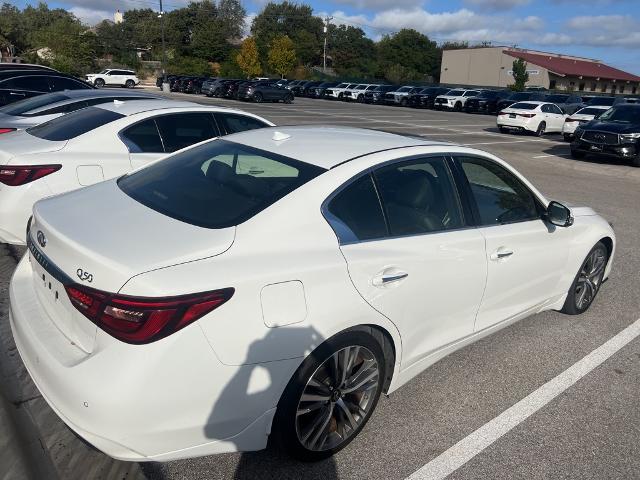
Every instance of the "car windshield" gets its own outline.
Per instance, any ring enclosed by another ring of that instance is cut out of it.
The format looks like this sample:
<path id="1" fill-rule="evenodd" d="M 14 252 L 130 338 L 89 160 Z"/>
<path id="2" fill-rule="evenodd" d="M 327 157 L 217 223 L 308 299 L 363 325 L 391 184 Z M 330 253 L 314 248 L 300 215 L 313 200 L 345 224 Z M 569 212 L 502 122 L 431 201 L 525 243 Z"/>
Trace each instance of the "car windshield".
<path id="1" fill-rule="evenodd" d="M 510 100 L 516 100 L 514 101 L 521 100 L 526 100 L 531 98 L 531 94 L 529 93 L 524 92 L 520 92 L 518 93 L 514 93 L 507 98 Z"/>
<path id="2" fill-rule="evenodd" d="M 520 102 L 512 105 L 508 108 L 514 109 L 527 110 L 534 110 L 537 106 L 538 108 L 538 104 L 530 103 Z"/>
<path id="3" fill-rule="evenodd" d="M 111 70 L 107 69 L 105 69 L 101 71 L 100 70 L 99 74 L 106 74 Z"/>
<path id="4" fill-rule="evenodd" d="M 42 139 L 53 141 L 63 141 L 71 139 L 125 116 L 121 114 L 101 108 L 93 107 L 88 107 L 59 117 L 42 124 L 26 129 L 29 134 Z"/>
<path id="5" fill-rule="evenodd" d="M 479 95 L 478 93 L 477 98 L 488 99 L 496 98 L 498 96 L 498 92 L 494 91 L 482 91 Z"/>
<path id="6" fill-rule="evenodd" d="M 121 178 L 118 183 L 121 190 L 135 200 L 160 213 L 180 221 L 201 227 L 214 229 L 235 226 L 247 220 L 310 180 L 324 172 L 322 168 L 262 150 L 223 140 L 215 140 L 177 154 L 162 161 Z"/>
<path id="7" fill-rule="evenodd" d="M 600 106 L 611 106 L 615 103 L 615 98 L 613 97 L 594 97 L 589 101 L 589 105 Z"/>
<path id="8" fill-rule="evenodd" d="M 404 86 L 406 87 L 402 87 L 396 91 L 400 92 L 398 93 L 406 92 L 410 91 L 413 87 Z"/>
<path id="9" fill-rule="evenodd" d="M 336 88 L 345 88 L 349 85 L 345 83 L 341 83 L 337 85 Z"/>
<path id="10" fill-rule="evenodd" d="M 464 93 L 464 91 L 462 90 L 451 90 L 446 93 L 447 96 L 462 96 Z"/>
<path id="11" fill-rule="evenodd" d="M 578 115 L 598 115 L 606 111 L 600 108 L 592 108 L 588 107 L 580 110 L 575 113 Z"/>
<path id="12" fill-rule="evenodd" d="M 569 96 L 567 95 L 563 95 L 557 94 L 559 95 L 551 95 L 547 96 L 546 101 L 550 102 L 551 103 L 564 103 L 568 100 Z"/>
<path id="13" fill-rule="evenodd" d="M 640 108 L 631 106 L 620 106 L 618 107 L 614 107 L 604 112 L 599 118 L 600 121 L 606 121 L 624 123 L 636 123 L 640 124 Z"/>
<path id="14" fill-rule="evenodd" d="M 19 116 L 27 113 L 33 110 L 41 108 L 49 105 L 58 102 L 68 99 L 68 96 L 58 93 L 47 94 L 33 97 L 16 102 L 0 109 L 0 113 L 13 116 Z"/>

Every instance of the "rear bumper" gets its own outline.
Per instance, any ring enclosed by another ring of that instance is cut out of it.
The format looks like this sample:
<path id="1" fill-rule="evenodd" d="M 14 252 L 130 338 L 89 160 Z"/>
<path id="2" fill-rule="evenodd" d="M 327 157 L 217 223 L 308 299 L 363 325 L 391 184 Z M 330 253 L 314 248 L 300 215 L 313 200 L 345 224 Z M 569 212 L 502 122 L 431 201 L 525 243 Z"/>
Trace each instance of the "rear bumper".
<path id="1" fill-rule="evenodd" d="M 21 186 L 15 187 L 9 187 L 4 185 L 0 185 L 0 243 L 6 243 L 20 245 L 26 245 L 26 230 L 27 222 L 32 213 L 32 209 L 35 202 L 52 194 L 44 179 L 41 179 Z"/>
<path id="2" fill-rule="evenodd" d="M 497 117 L 497 126 L 503 128 L 518 130 L 536 131 L 537 123 L 535 126 L 531 121 L 531 119 L 523 120 L 519 118 L 512 119 L 507 115 Z"/>
<path id="3" fill-rule="evenodd" d="M 130 345 L 117 341 L 97 328 L 96 345 L 91 355 L 83 352 L 58 330 L 39 303 L 36 295 L 30 262 L 27 254 L 19 263 L 10 284 L 10 324 L 18 351 L 31 377 L 44 398 L 60 418 L 74 431 L 105 453 L 115 458 L 132 461 L 163 461 L 225 452 L 259 450 L 265 447 L 273 416 L 282 391 L 300 360 L 289 360 L 262 365 L 225 366 L 218 360 L 197 322 L 165 339 L 143 346 Z"/>

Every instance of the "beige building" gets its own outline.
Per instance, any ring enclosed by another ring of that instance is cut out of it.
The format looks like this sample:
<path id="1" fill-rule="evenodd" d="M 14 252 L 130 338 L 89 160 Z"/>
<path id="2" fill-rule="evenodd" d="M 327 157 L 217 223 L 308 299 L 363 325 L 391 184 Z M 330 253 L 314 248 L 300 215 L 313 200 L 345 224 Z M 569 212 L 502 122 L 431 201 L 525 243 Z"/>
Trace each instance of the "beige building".
<path id="1" fill-rule="evenodd" d="M 529 80 L 526 86 L 537 86 L 559 90 L 625 94 L 640 94 L 640 77 L 609 66 L 598 60 L 531 50 L 506 47 L 485 47 L 453 50 L 444 50 L 443 55 L 440 81 L 444 84 L 505 87 L 513 83 L 512 66 L 515 59 L 520 58 L 526 61 Z"/>

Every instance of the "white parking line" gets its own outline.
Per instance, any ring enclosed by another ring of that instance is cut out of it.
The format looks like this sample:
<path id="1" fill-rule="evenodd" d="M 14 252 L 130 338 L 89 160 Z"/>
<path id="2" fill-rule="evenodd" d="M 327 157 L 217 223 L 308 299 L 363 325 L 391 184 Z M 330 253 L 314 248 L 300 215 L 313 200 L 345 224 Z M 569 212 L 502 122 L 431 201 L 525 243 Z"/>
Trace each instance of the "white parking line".
<path id="1" fill-rule="evenodd" d="M 531 416 L 596 368 L 640 335 L 640 319 L 639 319 L 554 378 L 502 413 L 457 443 L 408 477 L 406 480 L 438 480 L 443 479 L 457 470 L 518 425 Z"/>

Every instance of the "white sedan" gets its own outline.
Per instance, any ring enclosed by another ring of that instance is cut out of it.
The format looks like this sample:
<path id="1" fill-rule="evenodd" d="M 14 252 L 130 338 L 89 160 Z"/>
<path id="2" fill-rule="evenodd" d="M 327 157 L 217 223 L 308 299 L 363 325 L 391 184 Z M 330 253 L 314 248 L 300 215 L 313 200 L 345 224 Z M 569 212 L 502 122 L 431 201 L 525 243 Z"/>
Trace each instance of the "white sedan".
<path id="1" fill-rule="evenodd" d="M 525 132 L 533 132 L 538 136 L 542 136 L 546 133 L 556 132 L 557 133 L 562 132 L 564 123 L 567 116 L 557 105 L 551 103 L 539 101 L 522 101 L 514 104 L 498 112 L 497 121 L 497 126 L 502 133 L 506 133 L 512 131 Z"/>
<path id="2" fill-rule="evenodd" d="M 589 122 L 599 116 L 612 107 L 605 106 L 593 106 L 591 107 L 587 107 L 580 109 L 566 118 L 563 127 L 562 131 L 565 141 L 569 141 L 573 138 L 576 128 L 581 125 Z"/>
<path id="3" fill-rule="evenodd" d="M 37 200 L 119 176 L 177 150 L 214 137 L 251 129 L 272 126 L 271 122 L 243 111 L 204 106 L 188 102 L 175 102 L 164 100 L 132 100 L 127 102 L 117 101 L 81 109 L 37 126 L 0 135 L 0 243 L 25 244 L 25 227 L 33 205 Z"/>
<path id="4" fill-rule="evenodd" d="M 381 393 L 393 392 L 443 356 L 529 315 L 550 309 L 576 315 L 588 309 L 610 271 L 616 243 L 612 227 L 589 207 L 569 207 L 549 200 L 507 163 L 479 150 L 360 129 L 319 127 L 275 127 L 247 132 L 199 144 L 123 177 L 36 203 L 29 229 L 29 252 L 16 268 L 10 288 L 10 323 L 18 350 L 42 396 L 73 430 L 108 455 L 129 461 L 156 461 L 265 448 L 269 436 L 295 457 L 311 461 L 327 457 L 351 442 L 369 420 Z"/>

